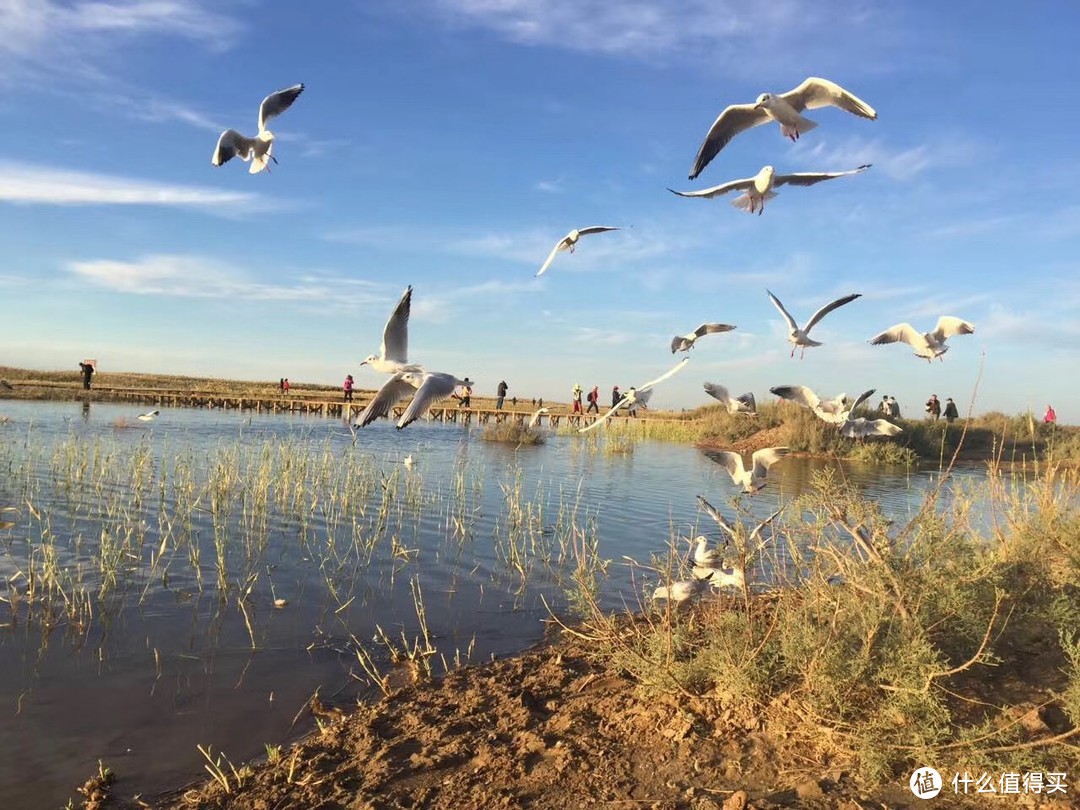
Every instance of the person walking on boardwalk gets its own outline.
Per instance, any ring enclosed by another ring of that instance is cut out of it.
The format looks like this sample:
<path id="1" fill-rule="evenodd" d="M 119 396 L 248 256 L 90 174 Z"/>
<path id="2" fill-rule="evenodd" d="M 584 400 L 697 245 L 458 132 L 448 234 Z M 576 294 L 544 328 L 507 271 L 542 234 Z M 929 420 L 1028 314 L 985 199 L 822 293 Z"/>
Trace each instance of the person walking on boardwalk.
<path id="1" fill-rule="evenodd" d="M 353 391 L 354 379 L 352 375 L 348 373 L 343 383 L 343 402 L 349 402 L 353 401 Z"/>
<path id="2" fill-rule="evenodd" d="M 599 393 L 598 390 L 598 386 L 594 386 L 587 396 L 588 405 L 586 412 L 589 413 L 599 413 L 598 402 Z"/>
<path id="3" fill-rule="evenodd" d="M 83 379 L 83 388 L 86 390 L 90 390 L 92 377 L 95 371 L 93 364 L 88 362 L 80 362 L 79 364 Z"/>
<path id="4" fill-rule="evenodd" d="M 936 421 L 941 416 L 941 405 L 936 394 L 932 394 L 929 400 L 926 402 L 925 409 L 929 419 Z"/>
<path id="5" fill-rule="evenodd" d="M 282 394 L 285 396 L 289 396 L 291 389 L 291 385 L 288 378 L 283 378 L 282 383 Z"/>
<path id="6" fill-rule="evenodd" d="M 621 400 L 623 398 L 618 385 L 614 385 L 612 391 L 612 408 L 616 407 Z"/>
<path id="7" fill-rule="evenodd" d="M 466 383 L 462 388 L 462 393 L 459 402 L 459 406 L 465 408 L 470 408 L 471 404 L 472 385 L 466 376 Z"/>
<path id="8" fill-rule="evenodd" d="M 944 412 L 944 418 L 950 425 L 959 416 L 957 408 L 952 398 L 950 396 L 946 401 Z"/>
<path id="9" fill-rule="evenodd" d="M 1052 406 L 1048 404 L 1043 420 L 1045 424 L 1050 425 L 1055 425 L 1057 417 L 1056 413 Z"/>
<path id="10" fill-rule="evenodd" d="M 508 388 L 507 384 L 504 379 L 497 385 L 497 398 L 495 406 L 496 409 L 503 409 L 505 399 Z"/>
<path id="11" fill-rule="evenodd" d="M 573 387 L 572 392 L 572 413 L 577 414 L 582 414 L 582 397 L 583 389 L 577 382 Z"/>

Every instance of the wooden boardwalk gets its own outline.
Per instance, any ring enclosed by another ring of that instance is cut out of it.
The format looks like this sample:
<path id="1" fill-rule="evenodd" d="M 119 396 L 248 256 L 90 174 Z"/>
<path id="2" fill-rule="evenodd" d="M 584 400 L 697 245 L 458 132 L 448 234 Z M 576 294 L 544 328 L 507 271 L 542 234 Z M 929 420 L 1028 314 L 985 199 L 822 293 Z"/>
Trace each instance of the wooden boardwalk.
<path id="1" fill-rule="evenodd" d="M 369 401 L 362 391 L 354 393 L 354 401 L 346 402 L 301 395 L 277 396 L 237 396 L 208 392 L 96 386 L 91 391 L 93 399 L 148 404 L 164 407 L 188 407 L 276 414 L 286 413 L 344 419 L 358 415 Z M 463 408 L 451 400 L 449 404 L 432 406 L 427 415 L 428 420 L 466 425 L 474 424 L 499 424 L 509 420 L 518 424 L 527 424 L 535 409 Z M 561 426 L 582 427 L 597 421 L 598 414 L 575 414 L 562 410 L 540 415 L 538 424 L 556 428 Z M 638 423 L 683 421 L 677 418 L 644 416 L 633 418 L 621 413 L 615 420 Z M 396 420 L 406 407 L 404 403 L 391 409 Z M 80 389 L 73 392 L 76 396 L 85 393 Z"/>

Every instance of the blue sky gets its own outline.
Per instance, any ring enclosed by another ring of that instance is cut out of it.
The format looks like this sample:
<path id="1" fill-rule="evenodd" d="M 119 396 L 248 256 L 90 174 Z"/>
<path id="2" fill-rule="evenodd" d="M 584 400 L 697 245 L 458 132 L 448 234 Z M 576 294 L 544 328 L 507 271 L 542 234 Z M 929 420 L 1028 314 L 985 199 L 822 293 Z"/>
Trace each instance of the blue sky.
<path id="1" fill-rule="evenodd" d="M 654 405 L 677 408 L 705 404 L 704 380 L 767 398 L 770 385 L 806 384 L 827 395 L 876 388 L 914 415 L 931 391 L 979 411 L 1055 407 L 1067 422 L 1080 339 L 1080 212 L 1075 95 L 1080 10 L 1062 2 L 1022 8 L 1010 4 L 699 0 L 427 0 L 324 3 L 315 14 L 284 2 L 0 0 L 0 302 L 0 365 L 74 369 L 77 359 L 96 356 L 102 369 L 337 383 L 350 371 L 364 388 L 382 381 L 358 361 L 378 347 L 385 318 L 406 284 L 414 285 L 409 359 L 478 381 L 477 393 L 491 393 L 502 378 L 518 396 L 566 400 L 574 382 L 608 391 L 649 380 L 671 367 L 670 337 L 707 321 L 732 322 L 738 330 L 700 340 L 686 369 L 656 390 Z M 693 183 L 686 178 L 700 141 L 720 109 L 769 91 L 785 92 L 812 74 L 838 81 L 878 110 L 873 123 L 830 108 L 808 113 L 820 126 L 792 145 L 770 124 L 737 136 Z M 682 199 L 670 194 L 752 175 L 769 163 L 781 172 L 844 170 L 869 162 L 871 171 L 811 188 L 783 188 L 761 218 L 734 209 L 726 199 Z M 266 93 L 298 82 L 308 89 L 273 125 L 279 166 L 253 177 L 239 161 L 215 168 L 208 162 L 221 129 L 255 133 L 257 106 Z M 974 322 L 976 335 L 954 339 L 944 362 L 927 365 L 902 345 L 871 347 L 868 338 L 901 320 L 927 330 L 944 313 Z M 826 344 L 792 360 L 768 287 L 801 319 L 840 293 L 861 292 L 863 297 L 826 318 L 813 334 Z M 561 254 L 543 278 L 533 277 L 552 245 L 572 228 L 594 224 L 624 226 L 623 231 L 583 238 L 575 255 Z"/>

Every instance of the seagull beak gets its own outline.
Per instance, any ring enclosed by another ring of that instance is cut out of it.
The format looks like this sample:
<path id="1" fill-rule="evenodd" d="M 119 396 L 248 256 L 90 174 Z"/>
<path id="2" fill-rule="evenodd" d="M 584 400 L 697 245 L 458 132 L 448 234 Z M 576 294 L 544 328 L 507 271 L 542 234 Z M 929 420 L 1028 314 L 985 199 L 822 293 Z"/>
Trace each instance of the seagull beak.
<path id="1" fill-rule="evenodd" d="M 369 362 L 366 360 L 362 361 L 360 363 L 361 366 L 366 364 Z"/>

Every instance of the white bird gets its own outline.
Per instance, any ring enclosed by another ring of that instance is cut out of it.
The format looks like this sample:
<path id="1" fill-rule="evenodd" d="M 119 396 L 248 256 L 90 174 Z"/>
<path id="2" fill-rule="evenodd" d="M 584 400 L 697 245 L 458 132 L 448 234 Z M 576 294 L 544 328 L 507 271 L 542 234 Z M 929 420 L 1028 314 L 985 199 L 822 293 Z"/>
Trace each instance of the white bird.
<path id="1" fill-rule="evenodd" d="M 532 414 L 527 426 L 530 429 L 534 427 L 539 421 L 542 415 L 549 413 L 549 409 L 546 407 L 541 407 Z"/>
<path id="2" fill-rule="evenodd" d="M 845 421 L 841 428 L 841 434 L 848 438 L 862 439 L 871 436 L 895 436 L 904 431 L 900 427 L 884 419 L 869 420 L 860 417 Z"/>
<path id="3" fill-rule="evenodd" d="M 695 578 L 705 581 L 715 588 L 743 588 L 746 584 L 746 574 L 744 569 L 734 564 L 722 563 L 717 566 L 709 567 L 695 566 L 692 570 L 692 574 Z"/>
<path id="4" fill-rule="evenodd" d="M 726 520 L 722 514 L 703 497 L 699 495 L 697 499 L 702 507 L 717 523 L 720 527 L 730 538 L 735 539 L 736 528 Z M 764 528 L 768 525 L 782 512 L 782 508 L 774 512 L 770 516 L 759 522 L 751 532 L 747 540 L 747 547 L 750 551 L 747 558 L 752 558 L 760 548 L 761 543 L 757 547 L 751 548 L 759 538 Z"/>
<path id="5" fill-rule="evenodd" d="M 974 325 L 957 317 L 951 316 L 940 316 L 934 330 L 926 333 L 920 333 L 908 323 L 901 323 L 881 333 L 870 340 L 871 345 L 880 345 L 898 342 L 905 342 L 914 349 L 914 354 L 931 362 L 935 357 L 943 361 L 943 355 L 949 348 L 946 344 L 947 337 L 972 334 L 976 331 Z"/>
<path id="6" fill-rule="evenodd" d="M 798 385 L 772 387 L 769 391 L 777 396 L 811 410 L 821 419 L 827 423 L 841 425 L 848 420 L 851 414 L 874 393 L 876 389 L 871 389 L 865 392 L 852 402 L 845 393 L 829 400 L 821 400 L 809 387 Z"/>
<path id="7" fill-rule="evenodd" d="M 636 388 L 631 388 L 609 411 L 589 425 L 579 429 L 579 433 L 583 433 L 593 429 L 602 424 L 621 408 L 628 405 L 632 408 L 637 404 L 646 403 L 651 395 L 652 387 L 670 377 L 682 369 L 689 361 L 688 356 L 661 376 Z"/>
<path id="8" fill-rule="evenodd" d="M 459 379 L 448 373 L 425 371 L 401 371 L 392 375 L 352 424 L 356 427 L 364 427 L 378 418 L 386 417 L 393 406 L 412 394 L 412 399 L 395 425 L 401 430 L 426 413 L 434 403 L 451 395 L 457 387 L 475 385 L 467 378 Z"/>
<path id="9" fill-rule="evenodd" d="M 255 174 L 267 168 L 269 159 L 278 162 L 272 155 L 274 134 L 265 127 L 271 119 L 288 109 L 305 88 L 302 83 L 275 92 L 267 96 L 260 105 L 258 120 L 258 135 L 254 138 L 248 138 L 232 128 L 221 133 L 211 160 L 212 164 L 216 166 L 222 165 L 234 157 L 251 162 L 248 173 Z"/>
<path id="10" fill-rule="evenodd" d="M 800 115 L 803 110 L 834 106 L 856 115 L 873 120 L 878 116 L 873 108 L 840 86 L 826 79 L 810 77 L 794 89 L 782 94 L 762 93 L 754 104 L 731 105 L 724 109 L 714 122 L 700 147 L 688 178 L 694 180 L 714 157 L 733 137 L 746 130 L 773 121 L 779 123 L 783 136 L 796 140 L 804 133 L 816 127 L 816 123 Z"/>
<path id="11" fill-rule="evenodd" d="M 653 600 L 664 599 L 680 604 L 688 600 L 708 587 L 706 581 L 698 579 L 692 579 L 673 582 L 666 586 L 660 586 L 653 593 Z"/>
<path id="12" fill-rule="evenodd" d="M 735 484 L 741 486 L 744 492 L 752 494 L 765 486 L 768 470 L 773 464 L 789 454 L 790 450 L 786 447 L 774 447 L 761 449 L 752 454 L 752 469 L 746 470 L 742 455 L 729 451 L 718 451 L 711 454 L 727 471 Z"/>
<path id="13" fill-rule="evenodd" d="M 420 365 L 407 363 L 408 345 L 408 321 L 410 316 L 412 287 L 408 286 L 403 293 L 398 303 L 388 319 L 384 328 L 382 341 L 378 355 L 371 354 L 359 364 L 368 365 L 377 372 L 390 374 L 394 374 L 401 371 L 422 372 Z"/>
<path id="14" fill-rule="evenodd" d="M 154 410 L 149 412 L 141 414 L 136 417 L 138 420 L 145 421 L 151 421 L 155 419 L 159 414 L 159 410 Z"/>
<path id="15" fill-rule="evenodd" d="M 752 392 L 748 392 L 736 397 L 731 397 L 727 388 L 723 385 L 707 382 L 704 385 L 704 390 L 711 396 L 721 402 L 730 414 L 743 413 L 750 416 L 756 416 L 756 401 Z"/>
<path id="16" fill-rule="evenodd" d="M 414 463 L 414 458 L 412 454 L 410 454 L 406 456 L 402 459 L 402 464 L 408 468 L 411 468 Z"/>
<path id="17" fill-rule="evenodd" d="M 796 347 L 802 347 L 800 357 L 804 356 L 805 348 L 824 345 L 808 337 L 810 330 L 826 315 L 838 308 L 859 298 L 862 294 L 850 294 L 834 301 L 818 309 L 811 317 L 804 328 L 800 328 L 796 322 L 777 297 L 767 290 L 767 295 L 786 321 L 789 331 L 788 341 L 794 344 L 791 353 L 792 358 Z"/>
<path id="18" fill-rule="evenodd" d="M 689 334 L 681 336 L 675 336 L 671 342 L 671 351 L 673 354 L 679 351 L 689 351 L 694 345 L 697 339 L 706 335 L 727 332 L 735 329 L 735 326 L 721 323 L 703 323 Z"/>
<path id="19" fill-rule="evenodd" d="M 745 192 L 732 201 L 732 205 L 750 213 L 763 213 L 766 201 L 778 195 L 772 190 L 783 185 L 809 186 L 823 181 L 860 173 L 871 167 L 871 164 L 864 164 L 853 170 L 828 173 L 801 173 L 777 175 L 773 166 L 765 166 L 753 177 L 731 181 L 714 187 L 698 191 L 684 192 L 667 189 L 678 196 L 689 197 L 713 198 L 734 191 Z"/>
<path id="20" fill-rule="evenodd" d="M 548 268 L 556 256 L 559 251 L 568 251 L 573 253 L 580 236 L 622 229 L 618 227 L 606 226 L 590 226 L 585 228 L 571 230 L 568 234 L 557 243 L 535 276 L 541 276 Z"/>
<path id="21" fill-rule="evenodd" d="M 690 541 L 693 547 L 693 561 L 696 567 L 713 568 L 719 566 L 722 562 L 722 554 L 721 550 L 716 548 L 708 549 L 708 539 L 705 535 L 700 535 Z"/>

